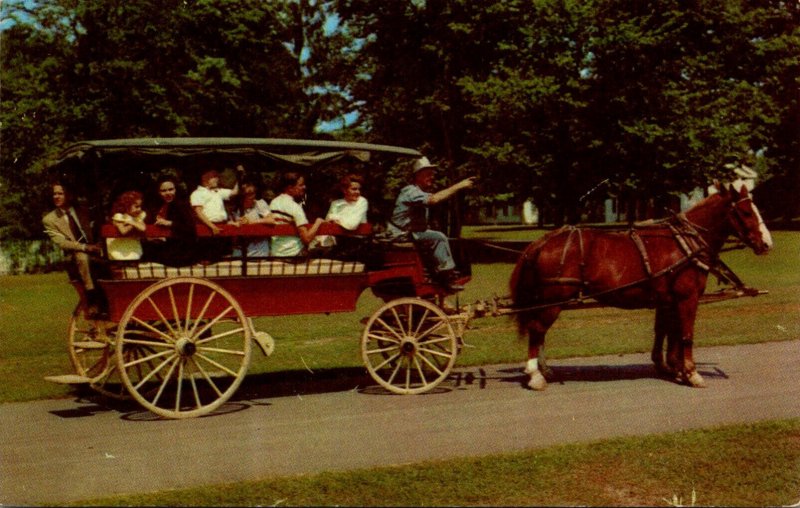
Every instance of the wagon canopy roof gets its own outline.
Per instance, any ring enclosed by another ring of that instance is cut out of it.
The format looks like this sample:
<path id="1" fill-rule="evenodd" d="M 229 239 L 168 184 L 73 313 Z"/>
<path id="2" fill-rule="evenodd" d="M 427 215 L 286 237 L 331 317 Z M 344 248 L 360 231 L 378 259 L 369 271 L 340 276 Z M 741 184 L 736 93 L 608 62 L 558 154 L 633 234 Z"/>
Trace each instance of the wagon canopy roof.
<path id="1" fill-rule="evenodd" d="M 347 157 L 351 157 L 361 161 L 368 161 L 371 153 L 383 153 L 397 156 L 420 157 L 422 153 L 413 149 L 387 145 L 351 142 L 320 140 L 267 138 L 136 138 L 132 139 L 94 140 L 75 143 L 62 151 L 51 167 L 60 167 L 91 162 L 108 157 L 113 158 L 131 156 L 135 158 L 181 158 L 198 156 L 260 158 L 309 167 L 320 165 Z"/>

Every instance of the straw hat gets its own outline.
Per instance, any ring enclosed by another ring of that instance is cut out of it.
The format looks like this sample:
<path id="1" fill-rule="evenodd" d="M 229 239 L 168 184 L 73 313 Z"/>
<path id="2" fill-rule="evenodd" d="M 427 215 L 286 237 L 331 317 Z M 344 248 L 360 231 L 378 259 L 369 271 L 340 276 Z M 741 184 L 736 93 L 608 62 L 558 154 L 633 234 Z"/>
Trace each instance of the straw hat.
<path id="1" fill-rule="evenodd" d="M 434 168 L 439 167 L 436 165 L 431 163 L 427 157 L 421 157 L 414 162 L 412 169 L 412 173 L 415 174 L 425 169 Z"/>
<path id="2" fill-rule="evenodd" d="M 724 166 L 727 169 L 732 169 L 735 174 L 741 178 L 746 179 L 754 179 L 758 177 L 758 175 L 753 169 L 748 166 L 744 164 L 739 163 L 735 164 L 731 163 Z"/>

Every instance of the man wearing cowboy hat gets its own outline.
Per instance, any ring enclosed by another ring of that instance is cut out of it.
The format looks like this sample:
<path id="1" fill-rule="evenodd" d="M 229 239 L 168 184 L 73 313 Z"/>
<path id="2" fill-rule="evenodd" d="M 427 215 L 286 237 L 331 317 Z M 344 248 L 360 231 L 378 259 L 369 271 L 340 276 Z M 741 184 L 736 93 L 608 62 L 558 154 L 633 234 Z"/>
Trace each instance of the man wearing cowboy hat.
<path id="1" fill-rule="evenodd" d="M 447 237 L 443 233 L 430 229 L 428 225 L 429 207 L 448 199 L 459 191 L 473 187 L 475 177 L 470 177 L 440 191 L 432 193 L 436 165 L 432 164 L 425 156 L 414 162 L 412 169 L 412 183 L 403 188 L 398 195 L 392 215 L 388 225 L 388 232 L 396 238 L 408 233 L 417 245 L 422 247 L 424 253 L 432 258 L 436 277 L 449 291 L 457 291 L 464 288 L 455 282 L 458 276 L 455 270 L 455 265 Z"/>

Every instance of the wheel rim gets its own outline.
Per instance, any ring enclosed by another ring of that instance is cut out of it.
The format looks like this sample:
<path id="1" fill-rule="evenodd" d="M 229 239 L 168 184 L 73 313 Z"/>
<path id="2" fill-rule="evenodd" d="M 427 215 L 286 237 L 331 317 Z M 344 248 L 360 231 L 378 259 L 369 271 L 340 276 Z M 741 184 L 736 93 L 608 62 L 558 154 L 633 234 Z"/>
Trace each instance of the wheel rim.
<path id="1" fill-rule="evenodd" d="M 402 298 L 388 303 L 373 314 L 366 325 L 362 338 L 362 358 L 373 379 L 391 392 L 401 394 L 416 394 L 430 391 L 447 378 L 456 360 L 458 341 L 447 316 L 440 308 L 425 300 L 410 298 Z"/>
<path id="2" fill-rule="evenodd" d="M 116 352 L 117 363 L 123 383 L 132 396 L 143 406 L 156 414 L 170 418 L 185 418 L 199 416 L 212 412 L 227 401 L 244 379 L 251 356 L 250 326 L 238 302 L 223 288 L 210 281 L 188 277 L 164 280 L 147 288 L 132 301 L 120 321 Z"/>
<path id="3" fill-rule="evenodd" d="M 112 322 L 86 319 L 85 309 L 79 304 L 73 313 L 69 323 L 68 342 L 68 350 L 70 359 L 75 371 L 79 375 L 92 379 L 89 385 L 92 389 L 105 396 L 120 400 L 128 399 L 130 397 L 121 379 L 114 356 L 115 347 L 114 340 L 114 326 Z"/>

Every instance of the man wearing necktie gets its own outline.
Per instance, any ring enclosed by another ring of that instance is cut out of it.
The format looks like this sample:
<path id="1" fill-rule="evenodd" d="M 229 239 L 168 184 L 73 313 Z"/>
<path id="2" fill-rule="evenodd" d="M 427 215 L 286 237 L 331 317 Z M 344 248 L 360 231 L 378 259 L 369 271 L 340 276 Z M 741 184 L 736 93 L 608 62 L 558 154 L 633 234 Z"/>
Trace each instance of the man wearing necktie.
<path id="1" fill-rule="evenodd" d="M 87 216 L 83 212 L 79 213 L 72 205 L 69 193 L 61 183 L 54 183 L 52 187 L 52 196 L 55 209 L 44 216 L 43 221 L 45 231 L 52 241 L 62 249 L 68 261 L 67 269 L 70 280 L 80 280 L 83 284 L 86 292 L 90 310 L 96 312 L 100 300 L 90 271 L 90 254 L 98 254 L 102 251 L 99 246 L 91 242 L 91 230 Z"/>

